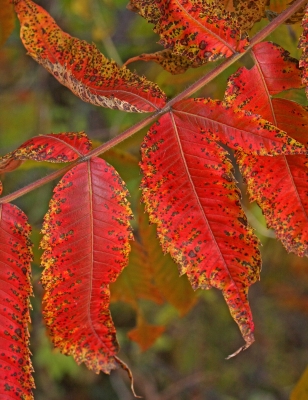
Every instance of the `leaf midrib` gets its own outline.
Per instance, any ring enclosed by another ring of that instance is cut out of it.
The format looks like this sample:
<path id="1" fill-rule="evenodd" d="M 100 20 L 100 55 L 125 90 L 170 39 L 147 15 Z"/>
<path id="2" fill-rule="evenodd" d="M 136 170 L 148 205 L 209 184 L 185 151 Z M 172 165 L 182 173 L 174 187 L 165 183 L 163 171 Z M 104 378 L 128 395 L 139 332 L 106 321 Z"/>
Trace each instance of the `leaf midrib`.
<path id="1" fill-rule="evenodd" d="M 218 252 L 219 256 L 222 260 L 225 267 L 225 271 L 227 271 L 231 281 L 232 281 L 237 289 L 237 290 L 239 294 L 239 290 L 230 272 L 227 264 L 218 243 L 213 233 L 210 225 L 206 215 L 202 206 L 199 200 L 199 197 L 195 189 L 194 183 L 193 182 L 191 176 L 186 160 L 181 144 L 180 139 L 175 121 L 172 112 L 170 112 L 171 121 L 174 129 L 175 135 L 183 162 L 187 175 L 193 191 L 199 207 L 203 216 L 204 221 L 205 221 L 209 231 L 212 237 L 213 242 L 214 242 Z"/>
<path id="2" fill-rule="evenodd" d="M 234 54 L 236 53 L 236 49 L 235 49 L 229 45 L 229 43 L 224 40 L 219 36 L 207 28 L 197 20 L 181 5 L 178 0 L 175 0 L 178 6 L 187 17 L 189 19 L 199 26 L 201 31 L 206 31 L 208 35 L 212 36 L 213 37 L 218 41 L 222 43 Z"/>

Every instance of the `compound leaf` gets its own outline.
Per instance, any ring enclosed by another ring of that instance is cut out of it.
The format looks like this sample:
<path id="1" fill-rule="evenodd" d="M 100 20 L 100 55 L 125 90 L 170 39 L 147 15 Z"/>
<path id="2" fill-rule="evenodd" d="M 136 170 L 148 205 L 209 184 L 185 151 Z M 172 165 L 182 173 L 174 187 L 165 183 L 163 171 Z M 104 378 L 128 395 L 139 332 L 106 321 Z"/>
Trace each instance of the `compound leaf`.
<path id="1" fill-rule="evenodd" d="M 14 0 L 15 8 L 21 23 L 21 39 L 28 52 L 34 59 L 48 70 L 60 83 L 69 88 L 72 92 L 83 100 L 95 105 L 131 112 L 152 112 L 164 106 L 166 98 L 164 94 L 157 85 L 131 72 L 125 67 L 119 68 L 115 62 L 109 60 L 99 52 L 95 45 L 91 45 L 86 42 L 70 36 L 61 30 L 50 15 L 42 8 L 29 0 Z"/>
<path id="2" fill-rule="evenodd" d="M 1 265 L 0 280 L 0 306 L 1 314 L 0 337 L 0 396 L 4 399 L 16 399 L 34 400 L 32 390 L 34 386 L 32 375 L 33 370 L 30 358 L 28 324 L 30 321 L 29 308 L 30 306 L 29 297 L 32 293 L 32 289 L 30 281 L 31 270 L 30 265 L 32 258 L 32 252 L 30 238 L 31 228 L 27 222 L 27 218 L 23 212 L 14 205 L 8 204 L 0 204 L 0 248 L 2 256 L 0 261 Z"/>

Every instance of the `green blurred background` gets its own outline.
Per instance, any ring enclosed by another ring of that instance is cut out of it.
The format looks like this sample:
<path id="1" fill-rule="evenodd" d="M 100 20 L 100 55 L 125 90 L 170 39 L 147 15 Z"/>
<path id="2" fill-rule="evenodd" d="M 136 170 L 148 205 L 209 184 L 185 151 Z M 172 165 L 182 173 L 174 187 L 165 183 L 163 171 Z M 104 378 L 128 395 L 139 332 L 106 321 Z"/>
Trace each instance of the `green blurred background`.
<path id="1" fill-rule="evenodd" d="M 237 175 L 248 217 L 262 242 L 263 267 L 261 281 L 250 288 L 250 301 L 256 327 L 256 343 L 247 351 L 228 361 L 224 358 L 242 345 L 242 338 L 228 311 L 220 292 L 215 290 L 191 292 L 184 277 L 177 279 L 177 267 L 169 261 L 172 288 L 182 298 L 175 301 L 164 301 L 169 295 L 162 296 L 161 304 L 149 299 L 136 299 L 142 313 L 136 309 L 135 301 L 113 301 L 111 308 L 121 347 L 119 355 L 130 367 L 134 375 L 136 392 L 149 400 L 281 400 L 288 399 L 291 391 L 308 363 L 308 288 L 307 261 L 287 253 L 279 242 L 275 240 L 273 232 L 266 229 L 262 214 L 255 204 L 250 204 L 245 195 L 246 189 Z M 108 141 L 145 116 L 94 107 L 82 102 L 30 58 L 26 54 L 19 37 L 17 19 L 14 30 L 0 51 L 0 150 L 2 155 L 14 149 L 30 137 L 40 134 L 85 130 L 95 145 Z M 43 289 L 40 283 L 39 251 L 40 227 L 56 181 L 18 199 L 14 203 L 25 211 L 33 228 L 34 255 L 33 280 L 35 296 L 32 300 L 31 350 L 33 354 L 34 376 L 37 387 L 34 394 L 36 400 L 132 400 L 127 377 L 125 371 L 115 371 L 109 376 L 94 374 L 83 366 L 77 366 L 72 358 L 64 356 L 52 348 L 40 314 Z M 126 9 L 127 0 L 43 0 L 38 3 L 51 13 L 61 28 L 72 35 L 96 44 L 105 55 L 121 64 L 131 57 L 160 50 L 157 37 L 145 20 Z M 131 192 L 130 202 L 137 218 L 132 222 L 137 236 L 143 233 L 137 223 L 144 213 L 140 210 L 139 189 L 140 176 L 138 164 L 140 143 L 147 130 L 143 130 L 117 147 L 116 151 L 106 154 L 106 159 L 115 166 Z M 190 69 L 184 75 L 172 76 L 154 63 L 137 62 L 129 68 L 159 84 L 170 99 L 212 68 L 214 64 L 206 65 L 198 69 Z M 42 163 L 26 162 L 17 171 L 2 176 L 4 195 L 20 188 L 59 167 Z M 164 332 L 148 350 L 142 351 L 139 345 L 128 338 L 127 333 L 134 328 L 140 315 L 146 315 L 147 323 L 164 328 Z M 241 61 L 234 65 L 201 90 L 197 95 L 222 99 L 228 76 L 240 66 L 252 67 L 251 59 L 246 55 Z M 296 47 L 300 26 L 283 26 L 268 38 L 289 50 L 294 58 L 300 55 Z M 137 263 L 141 272 L 144 265 L 158 262 L 155 257 L 162 259 L 157 247 L 143 253 L 143 260 L 131 260 L 131 264 Z M 284 93 L 285 98 L 294 99 L 305 105 L 306 100 L 302 91 Z M 258 30 L 267 22 L 262 20 L 254 30 Z"/>

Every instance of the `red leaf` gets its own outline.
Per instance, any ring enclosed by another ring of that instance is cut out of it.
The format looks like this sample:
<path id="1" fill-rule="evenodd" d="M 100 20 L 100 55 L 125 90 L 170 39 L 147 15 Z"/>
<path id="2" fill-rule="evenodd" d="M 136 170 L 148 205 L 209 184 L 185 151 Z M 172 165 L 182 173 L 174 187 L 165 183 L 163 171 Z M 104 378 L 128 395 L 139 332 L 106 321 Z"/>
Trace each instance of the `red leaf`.
<path id="1" fill-rule="evenodd" d="M 231 313 L 240 328 L 246 343 L 245 349 L 254 341 L 253 334 L 254 327 L 250 308 L 247 299 L 248 287 L 259 278 L 260 264 L 260 257 L 257 238 L 253 235 L 239 201 L 239 193 L 232 174 L 232 167 L 225 150 L 206 136 L 203 131 L 188 123 L 184 124 L 178 116 L 171 113 L 165 115 L 151 128 L 142 145 L 142 161 L 141 166 L 144 176 L 142 181 L 143 197 L 151 222 L 157 223 L 157 233 L 164 251 L 169 253 L 178 264 L 181 274 L 186 273 L 194 289 L 216 287 L 222 291 Z"/>
<path id="2" fill-rule="evenodd" d="M 109 310 L 109 301 L 110 297 L 109 284 L 114 282 L 127 263 L 129 248 L 128 240 L 132 238 L 129 222 L 131 214 L 126 197 L 127 193 L 119 176 L 114 169 L 101 159 L 95 158 L 72 168 L 63 178 L 55 189 L 48 212 L 45 217 L 42 232 L 44 236 L 40 245 L 45 251 L 42 257 L 42 264 L 45 268 L 43 274 L 42 281 L 46 291 L 44 297 L 45 304 L 44 315 L 52 340 L 62 353 L 72 355 L 78 363 L 84 362 L 88 368 L 93 370 L 97 373 L 101 370 L 108 373 L 119 365 L 126 367 L 115 355 L 118 350 L 114 327 Z"/>
<path id="3" fill-rule="evenodd" d="M 158 33 L 161 38 L 160 43 L 165 46 L 166 50 L 152 54 L 144 54 L 139 57 L 135 57 L 129 60 L 126 65 L 139 59 L 146 61 L 153 61 L 158 63 L 165 69 L 173 74 L 177 74 L 185 72 L 190 67 L 195 68 L 204 64 L 209 61 L 214 61 L 222 57 L 228 57 L 235 53 L 244 51 L 248 44 L 248 36 L 241 31 L 239 26 L 236 21 L 229 12 L 226 12 L 221 2 L 209 4 L 205 2 L 198 2 L 190 0 L 172 0 L 167 2 L 159 0 L 130 0 L 128 8 L 133 11 L 137 12 L 149 22 L 155 24 L 154 31 Z"/>
<path id="4" fill-rule="evenodd" d="M 204 2 L 198 2 L 191 0 L 171 0 L 167 2 L 163 0 L 157 0 L 156 2 L 161 14 L 160 20 L 156 25 L 154 30 L 160 35 L 161 39 L 160 43 L 167 48 L 172 48 L 173 52 L 186 57 L 192 61 L 199 61 L 200 65 L 207 61 L 213 61 L 224 56 L 228 57 L 237 52 L 243 52 L 248 45 L 247 35 L 242 34 L 239 28 L 229 14 L 224 12 L 213 5 L 209 5 Z"/>
<path id="5" fill-rule="evenodd" d="M 230 77 L 228 83 L 224 99 L 225 103 L 230 104 L 233 108 L 238 107 L 260 115 L 265 119 L 275 124 L 271 104 L 272 96 L 289 89 L 302 87 L 301 78 L 301 73 L 297 60 L 291 57 L 289 53 L 281 47 L 273 43 L 267 42 L 263 42 L 254 46 L 251 53 L 255 62 L 254 67 L 249 70 L 243 67 Z"/>
<path id="6" fill-rule="evenodd" d="M 164 106 L 166 99 L 165 95 L 157 85 L 131 72 L 125 67 L 119 68 L 114 61 L 110 61 L 102 54 L 98 50 L 95 45 L 91 45 L 86 42 L 70 36 L 61 30 L 50 15 L 42 8 L 29 0 L 14 0 L 15 8 L 21 23 L 21 37 L 24 45 L 32 57 L 58 79 L 60 83 L 69 88 L 72 92 L 83 100 L 95 105 L 132 112 L 152 112 Z"/>
<path id="7" fill-rule="evenodd" d="M 0 284 L 0 305 L 1 315 L 0 338 L 1 347 L 0 358 L 0 396 L 4 399 L 24 399 L 29 400 L 33 399 L 32 388 L 34 388 L 34 382 L 31 374 L 33 370 L 30 358 L 28 324 L 30 320 L 29 311 L 30 302 L 29 297 L 32 293 L 32 289 L 30 281 L 30 276 L 31 272 L 30 265 L 32 258 L 31 242 L 29 238 L 31 229 L 27 222 L 27 218 L 23 212 L 15 206 L 10 204 L 0 204 L 0 248 L 2 256 L 1 261 Z"/>
<path id="8" fill-rule="evenodd" d="M 234 109 L 225 105 L 219 101 L 215 101 L 210 99 L 190 99 L 181 101 L 173 106 L 173 111 L 177 126 L 190 131 L 192 136 L 196 131 L 200 134 L 206 135 L 212 139 L 219 141 L 236 150 L 241 150 L 251 154 L 260 155 L 297 154 L 306 153 L 305 147 L 293 139 L 287 136 L 287 134 L 259 116 L 243 111 Z"/>
<path id="9" fill-rule="evenodd" d="M 238 154 L 237 157 L 241 171 L 247 183 L 251 201 L 256 200 L 264 213 L 268 226 L 274 229 L 278 238 L 280 239 L 288 251 L 294 252 L 300 256 L 308 256 L 308 158 L 304 156 L 281 156 L 272 158 L 264 157 L 256 159 L 255 157 L 242 154 Z M 306 132 L 307 140 L 308 136 Z"/>
<path id="10" fill-rule="evenodd" d="M 18 168 L 23 161 L 28 160 L 56 162 L 54 163 L 70 162 L 86 154 L 91 148 L 91 143 L 84 131 L 80 132 L 71 132 L 56 134 L 48 134 L 35 137 L 25 142 L 14 151 L 0 158 L 0 171 L 1 173 L 13 171 L 14 169 Z"/>
<path id="11" fill-rule="evenodd" d="M 288 251 L 294 251 L 298 256 L 308 255 L 308 203 L 307 199 L 308 189 L 308 159 L 306 155 L 269 157 L 254 157 L 238 152 L 237 158 L 241 171 L 247 182 L 251 201 L 256 200 L 262 209 L 269 227 L 273 228 Z M 272 97 L 272 95 L 293 87 L 301 87 L 300 75 L 297 65 L 297 60 L 290 58 L 288 53 L 278 46 L 267 43 L 261 43 L 253 48 L 254 57 L 256 64 L 251 70 L 242 68 L 230 78 L 226 94 L 226 99 L 230 106 L 236 106 L 248 111 L 260 113 L 264 117 L 304 145 L 308 143 L 308 113 L 306 109 L 298 104 L 287 100 Z M 248 86 L 245 82 L 252 82 Z"/>

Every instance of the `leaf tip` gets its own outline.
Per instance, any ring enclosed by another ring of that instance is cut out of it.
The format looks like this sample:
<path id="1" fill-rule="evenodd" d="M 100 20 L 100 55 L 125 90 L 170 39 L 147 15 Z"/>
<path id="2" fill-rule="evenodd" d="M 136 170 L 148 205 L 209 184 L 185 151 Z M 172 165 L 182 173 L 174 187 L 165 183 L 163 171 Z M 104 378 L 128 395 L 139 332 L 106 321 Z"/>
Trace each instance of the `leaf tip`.
<path id="1" fill-rule="evenodd" d="M 234 357 L 243 351 L 245 351 L 247 349 L 254 343 L 255 339 L 253 333 L 251 333 L 244 338 L 246 343 L 245 345 L 241 346 L 238 350 L 231 354 L 227 357 L 224 359 L 228 360 Z"/>

